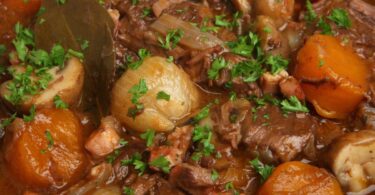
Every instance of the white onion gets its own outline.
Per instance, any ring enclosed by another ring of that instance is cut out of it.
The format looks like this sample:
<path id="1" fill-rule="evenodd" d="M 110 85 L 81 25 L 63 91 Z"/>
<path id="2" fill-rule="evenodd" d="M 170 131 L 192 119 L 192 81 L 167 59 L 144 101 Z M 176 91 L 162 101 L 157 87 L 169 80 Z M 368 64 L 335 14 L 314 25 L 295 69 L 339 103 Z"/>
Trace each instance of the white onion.
<path id="1" fill-rule="evenodd" d="M 150 128 L 156 131 L 169 131 L 173 129 L 176 121 L 183 118 L 198 107 L 199 94 L 197 88 L 186 73 L 174 64 L 169 62 L 165 58 L 159 57 L 151 57 L 145 59 L 141 66 L 135 70 L 129 70 L 123 74 L 121 78 L 115 83 L 112 93 L 112 101 L 111 110 L 113 115 L 122 123 L 135 130 L 143 132 Z M 131 100 L 132 94 L 129 93 L 129 89 L 135 85 L 138 84 L 141 79 L 145 80 L 149 91 L 139 99 L 139 102 L 143 104 L 145 108 L 142 113 L 133 118 L 128 116 L 128 109 L 134 106 Z M 170 95 L 170 100 L 157 100 L 157 92 L 163 91 Z"/>
<path id="2" fill-rule="evenodd" d="M 166 35 L 169 30 L 178 29 L 182 30 L 184 32 L 183 36 L 180 41 L 180 45 L 181 44 L 192 49 L 203 50 L 214 47 L 215 46 L 220 45 L 224 46 L 223 41 L 218 38 L 210 33 L 205 32 L 201 32 L 201 30 L 191 24 L 173 16 L 166 14 L 164 14 L 156 20 L 150 27 L 155 30 L 164 35 Z"/>

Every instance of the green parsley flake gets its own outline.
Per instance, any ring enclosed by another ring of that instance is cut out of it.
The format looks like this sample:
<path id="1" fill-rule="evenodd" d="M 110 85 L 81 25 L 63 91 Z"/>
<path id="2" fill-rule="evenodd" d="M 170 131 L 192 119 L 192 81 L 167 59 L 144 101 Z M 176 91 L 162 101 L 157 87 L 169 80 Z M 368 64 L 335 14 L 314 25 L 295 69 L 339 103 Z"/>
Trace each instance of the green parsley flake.
<path id="1" fill-rule="evenodd" d="M 149 163 L 151 166 L 156 167 L 160 169 L 165 173 L 168 174 L 170 171 L 170 163 L 164 156 L 160 156 Z"/>
<path id="2" fill-rule="evenodd" d="M 149 129 L 144 133 L 139 136 L 144 140 L 146 140 L 146 146 L 148 147 L 152 146 L 155 135 L 155 131 L 151 129 Z"/>
<path id="3" fill-rule="evenodd" d="M 129 55 L 126 60 L 128 63 L 128 67 L 133 70 L 134 70 L 138 69 L 143 62 L 145 58 L 149 57 L 151 55 L 150 51 L 147 50 L 147 49 L 141 48 L 143 49 L 139 49 L 137 53 L 139 58 L 139 60 L 133 61 L 133 60 Z"/>
<path id="4" fill-rule="evenodd" d="M 224 27 L 226 28 L 231 27 L 231 23 L 227 20 L 223 18 L 225 18 L 225 15 L 216 15 L 215 18 L 215 25 L 220 27 Z"/>
<path id="5" fill-rule="evenodd" d="M 123 189 L 123 193 L 126 195 L 134 195 L 135 193 L 135 192 L 132 188 L 128 187 L 124 187 Z"/>
<path id="6" fill-rule="evenodd" d="M 287 113 L 290 112 L 309 112 L 309 109 L 300 102 L 297 97 L 293 96 L 292 95 L 289 99 L 285 100 L 284 100 L 280 103 L 281 105 L 282 110 Z"/>
<path id="7" fill-rule="evenodd" d="M 332 29 L 330 25 L 329 24 L 325 22 L 323 18 L 320 18 L 317 24 L 318 28 L 322 29 L 321 30 L 321 34 L 328 35 L 333 35 Z"/>
<path id="8" fill-rule="evenodd" d="M 54 140 L 52 136 L 52 135 L 48 129 L 45 131 L 45 135 L 48 143 L 48 149 L 51 149 L 54 145 Z"/>
<path id="9" fill-rule="evenodd" d="M 216 181 L 219 177 L 219 175 L 217 171 L 213 169 L 211 172 L 211 179 L 212 181 Z"/>
<path id="10" fill-rule="evenodd" d="M 14 114 L 8 118 L 4 119 L 1 120 L 0 125 L 0 130 L 2 130 L 6 127 L 10 125 L 16 118 L 16 113 Z"/>
<path id="11" fill-rule="evenodd" d="M 30 121 L 34 120 L 36 108 L 35 105 L 32 105 L 29 111 L 29 115 L 23 115 L 23 118 L 25 122 L 32 122 Z"/>
<path id="12" fill-rule="evenodd" d="M 150 16 L 151 12 L 152 14 L 152 9 L 147 7 L 145 8 L 144 8 L 142 12 L 142 16 L 143 18 L 146 17 Z"/>
<path id="13" fill-rule="evenodd" d="M 232 78 L 241 76 L 245 83 L 246 82 L 253 82 L 259 79 L 263 73 L 264 71 L 261 65 L 261 62 L 256 60 L 249 60 L 247 61 L 243 61 L 235 65 L 231 71 Z"/>
<path id="14" fill-rule="evenodd" d="M 160 100 L 164 100 L 169 101 L 170 99 L 170 95 L 163 91 L 159 91 L 157 94 L 157 99 Z"/>
<path id="15" fill-rule="evenodd" d="M 275 75 L 284 70 L 288 67 L 289 61 L 281 56 L 269 56 L 264 63 L 270 67 L 270 70 L 273 75 Z"/>
<path id="16" fill-rule="evenodd" d="M 131 102 L 134 104 L 137 104 L 139 100 L 140 97 L 146 94 L 148 90 L 145 79 L 140 79 L 138 84 L 134 85 L 128 92 L 128 93 L 132 94 Z"/>
<path id="17" fill-rule="evenodd" d="M 220 70 L 224 69 L 226 66 L 227 68 L 228 62 L 226 62 L 224 58 L 220 57 L 218 58 L 217 58 L 212 62 L 211 67 L 208 71 L 208 78 L 212 80 L 217 79 L 218 79 L 219 74 Z"/>
<path id="18" fill-rule="evenodd" d="M 84 50 L 88 48 L 89 46 L 89 41 L 88 40 L 84 40 L 81 44 L 80 46 L 82 50 Z"/>
<path id="19" fill-rule="evenodd" d="M 304 16 L 305 21 L 308 21 L 306 22 L 311 23 L 315 21 L 318 17 L 316 13 L 313 8 L 312 3 L 308 0 L 306 0 L 306 7 L 307 11 Z"/>
<path id="20" fill-rule="evenodd" d="M 208 117 L 212 104 L 209 104 L 207 105 L 201 109 L 199 113 L 194 117 L 193 118 L 193 123 L 196 124 L 205 118 Z"/>
<path id="21" fill-rule="evenodd" d="M 272 166 L 266 165 L 268 164 L 263 164 L 257 157 L 249 162 L 251 165 L 255 170 L 261 177 L 261 181 L 262 183 L 267 180 L 268 177 L 272 174 L 274 167 Z"/>
<path id="22" fill-rule="evenodd" d="M 5 45 L 4 44 L 0 44 L 0 57 L 2 57 L 5 53 L 7 49 Z"/>
<path id="23" fill-rule="evenodd" d="M 142 157 L 140 153 L 134 153 L 130 159 L 125 159 L 121 160 L 121 165 L 124 166 L 133 165 L 136 171 L 137 170 L 139 173 L 139 175 L 142 175 L 146 169 L 147 168 L 147 164 L 146 163 L 142 161 Z"/>
<path id="24" fill-rule="evenodd" d="M 214 152 L 215 148 L 213 144 L 211 142 L 212 137 L 212 133 L 211 128 L 210 128 L 207 126 L 200 126 L 196 125 L 193 131 L 193 142 L 200 144 L 201 148 L 201 150 L 195 152 L 203 152 L 201 153 L 205 156 L 208 156 L 212 154 Z"/>
<path id="25" fill-rule="evenodd" d="M 228 191 L 232 191 L 234 195 L 239 195 L 239 193 L 234 187 L 233 183 L 231 182 L 229 182 L 225 184 L 225 190 Z"/>
<path id="26" fill-rule="evenodd" d="M 183 37 L 184 33 L 181 29 L 170 29 L 172 30 L 168 30 L 167 34 L 164 40 L 159 37 L 158 40 L 162 48 L 169 50 L 174 49 Z"/>
<path id="27" fill-rule="evenodd" d="M 66 0 L 56 0 L 56 2 L 60 5 L 62 5 L 66 3 Z"/>
<path id="28" fill-rule="evenodd" d="M 258 52 L 257 56 L 258 54 L 259 56 L 260 46 L 259 48 L 260 41 L 259 37 L 255 34 L 251 32 L 248 32 L 250 33 L 246 36 L 240 36 L 237 41 L 233 42 L 228 42 L 227 44 L 233 53 L 246 57 L 252 57 L 252 56 L 254 52 Z"/>
<path id="29" fill-rule="evenodd" d="M 350 28 L 352 24 L 347 11 L 343 9 L 339 8 L 334 8 L 331 13 L 327 18 L 334 22 L 334 23 L 340 27 L 348 29 Z"/>
<path id="30" fill-rule="evenodd" d="M 60 96 L 56 95 L 53 100 L 56 108 L 61 109 L 67 109 L 69 107 L 68 104 L 67 104 L 62 100 Z"/>

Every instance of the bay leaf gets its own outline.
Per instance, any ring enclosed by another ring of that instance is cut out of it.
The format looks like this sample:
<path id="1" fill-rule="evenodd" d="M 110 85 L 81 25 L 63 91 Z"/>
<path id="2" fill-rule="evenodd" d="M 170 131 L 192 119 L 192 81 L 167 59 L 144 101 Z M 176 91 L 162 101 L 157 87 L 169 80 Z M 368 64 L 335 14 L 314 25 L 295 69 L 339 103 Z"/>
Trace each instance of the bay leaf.
<path id="1" fill-rule="evenodd" d="M 85 81 L 83 93 L 83 97 L 81 101 L 80 108 L 85 111 L 92 109 L 96 111 L 99 117 L 109 114 L 110 94 L 110 90 L 114 81 L 115 71 L 115 59 L 113 34 L 114 28 L 114 22 L 105 9 L 95 0 L 67 0 L 65 4 L 61 5 L 53 0 L 49 0 L 42 3 L 46 10 L 36 21 L 44 20 L 44 23 L 36 24 L 34 29 L 36 42 L 36 47 L 47 50 L 51 49 L 54 44 L 59 43 L 66 49 L 71 49 L 84 52 L 85 77 Z M 89 47 L 82 51 L 80 47 L 84 41 L 88 41 Z"/>

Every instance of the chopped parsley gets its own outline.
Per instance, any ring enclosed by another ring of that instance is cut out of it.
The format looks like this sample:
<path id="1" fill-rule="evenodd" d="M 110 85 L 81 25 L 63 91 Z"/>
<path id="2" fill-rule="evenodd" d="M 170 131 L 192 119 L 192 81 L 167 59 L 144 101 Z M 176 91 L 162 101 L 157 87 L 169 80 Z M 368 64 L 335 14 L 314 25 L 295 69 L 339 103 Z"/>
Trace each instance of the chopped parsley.
<path id="1" fill-rule="evenodd" d="M 67 104 L 62 100 L 60 96 L 56 95 L 53 100 L 54 103 L 56 108 L 61 109 L 67 109 L 69 107 L 68 104 Z"/>
<path id="2" fill-rule="evenodd" d="M 213 169 L 211 172 L 211 180 L 215 182 L 219 177 L 219 175 L 217 171 Z"/>
<path id="3" fill-rule="evenodd" d="M 140 113 L 144 108 L 143 104 L 139 102 L 140 97 L 146 94 L 148 90 L 146 83 L 147 82 L 143 79 L 140 79 L 139 83 L 133 86 L 128 92 L 128 93 L 132 94 L 131 101 L 134 105 L 134 107 L 129 108 L 128 112 L 128 116 L 133 118 L 134 119 L 136 115 Z"/>
<path id="4" fill-rule="evenodd" d="M 334 8 L 331 13 L 327 18 L 334 22 L 334 23 L 340 27 L 348 29 L 350 28 L 352 24 L 347 11 L 343 9 L 339 8 Z"/>
<path id="5" fill-rule="evenodd" d="M 206 17 L 203 19 L 203 23 L 202 21 L 200 28 L 201 32 L 212 32 L 217 33 L 219 29 L 219 27 L 215 26 L 211 26 L 208 24 L 209 20 L 210 19 Z"/>
<path id="6" fill-rule="evenodd" d="M 317 24 L 318 28 L 322 29 L 321 30 L 321 34 L 328 35 L 333 35 L 333 32 L 331 26 L 327 23 L 325 22 L 323 18 L 320 18 Z"/>
<path id="7" fill-rule="evenodd" d="M 66 2 L 66 0 L 56 0 L 57 3 L 61 5 L 65 4 Z"/>
<path id="8" fill-rule="evenodd" d="M 23 118 L 25 122 L 32 122 L 30 121 L 34 120 L 36 107 L 34 106 L 36 105 L 32 105 L 29 111 L 29 115 L 23 115 Z"/>
<path id="9" fill-rule="evenodd" d="M 51 149 L 52 148 L 54 144 L 54 140 L 52 136 L 52 135 L 48 129 L 45 131 L 45 133 L 46 139 L 48 143 L 48 149 Z"/>
<path id="10" fill-rule="evenodd" d="M 245 83 L 246 82 L 253 82 L 259 79 L 263 73 L 264 71 L 261 65 L 261 62 L 256 60 L 246 60 L 248 61 L 243 61 L 235 65 L 231 71 L 232 78 L 241 76 Z"/>
<path id="11" fill-rule="evenodd" d="M 2 57 L 5 53 L 7 49 L 5 45 L 4 44 L 0 44 L 0 57 Z"/>
<path id="12" fill-rule="evenodd" d="M 209 104 L 207 105 L 201 109 L 199 113 L 195 116 L 193 118 L 193 123 L 196 124 L 205 118 L 208 117 L 212 104 Z"/>
<path id="13" fill-rule="evenodd" d="M 261 177 L 261 181 L 262 183 L 267 180 L 268 177 L 272 174 L 274 167 L 266 164 L 264 164 L 260 161 L 258 157 L 249 162 L 250 164 Z"/>
<path id="14" fill-rule="evenodd" d="M 146 169 L 147 168 L 147 164 L 146 163 L 142 161 L 142 157 L 140 153 L 134 153 L 130 159 L 125 159 L 121 160 L 121 164 L 122 166 L 133 165 L 135 168 L 139 173 L 139 175 L 142 175 Z"/>
<path id="15" fill-rule="evenodd" d="M 297 97 L 293 96 L 292 96 L 288 99 L 284 100 L 280 103 L 281 107 L 282 110 L 287 113 L 290 112 L 309 112 L 309 109 L 299 101 Z"/>
<path id="16" fill-rule="evenodd" d="M 281 56 L 272 56 L 272 55 L 266 58 L 265 64 L 269 66 L 272 74 L 275 75 L 284 70 L 288 67 L 289 61 Z"/>
<path id="17" fill-rule="evenodd" d="M 224 27 L 226 28 L 231 27 L 231 22 L 227 21 L 229 20 L 224 19 L 225 17 L 225 15 L 216 15 L 215 18 L 215 25 L 220 27 Z"/>
<path id="18" fill-rule="evenodd" d="M 157 99 L 160 100 L 164 100 L 169 101 L 170 99 L 170 95 L 163 91 L 159 91 L 157 94 Z"/>
<path id="19" fill-rule="evenodd" d="M 135 193 L 135 192 L 132 188 L 128 187 L 124 187 L 123 189 L 123 193 L 126 195 L 134 195 Z"/>
<path id="20" fill-rule="evenodd" d="M 133 5 L 137 5 L 139 2 L 139 0 L 131 0 L 131 4 Z"/>
<path id="21" fill-rule="evenodd" d="M 272 29 L 268 26 L 267 26 L 263 28 L 263 31 L 269 34 L 272 33 Z"/>
<path id="22" fill-rule="evenodd" d="M 143 62 L 145 58 L 149 57 L 151 55 L 150 51 L 147 50 L 147 49 L 141 48 L 143 49 L 139 49 L 137 53 L 139 58 L 139 60 L 134 60 L 132 57 L 128 56 L 127 56 L 126 60 L 128 64 L 128 67 L 133 70 L 134 70 L 138 69 Z"/>
<path id="23" fill-rule="evenodd" d="M 148 129 L 146 132 L 140 135 L 141 138 L 146 141 L 146 146 L 148 147 L 152 146 L 155 135 L 155 131 L 151 129 Z"/>
<path id="24" fill-rule="evenodd" d="M 170 163 L 164 156 L 160 156 L 149 163 L 151 166 L 156 167 L 162 170 L 163 172 L 168 174 L 170 171 Z"/>
<path id="25" fill-rule="evenodd" d="M 228 62 L 226 62 L 224 58 L 220 57 L 218 58 L 217 58 L 212 62 L 211 67 L 208 71 L 208 78 L 212 80 L 217 79 L 219 75 L 220 70 L 224 69 L 226 66 L 227 68 Z"/>
<path id="26" fill-rule="evenodd" d="M 305 21 L 308 21 L 306 22 L 311 23 L 315 21 L 318 17 L 316 13 L 313 8 L 312 3 L 311 4 L 310 0 L 306 0 L 306 7 L 307 11 L 304 16 Z"/>
<path id="27" fill-rule="evenodd" d="M 233 53 L 246 57 L 252 57 L 252 56 L 256 51 L 258 56 L 260 52 L 260 48 L 259 46 L 260 42 L 259 37 L 255 34 L 251 32 L 248 32 L 250 33 L 246 36 L 240 36 L 237 41 L 233 42 L 228 42 L 227 44 Z"/>
<path id="28" fill-rule="evenodd" d="M 233 183 L 231 182 L 229 182 L 225 184 L 225 190 L 228 191 L 232 191 L 234 195 L 239 195 L 239 193 L 234 187 Z"/>
<path id="29" fill-rule="evenodd" d="M 184 34 L 184 32 L 180 29 L 170 29 L 172 30 L 168 30 L 167 34 L 164 40 L 159 37 L 158 40 L 162 48 L 169 50 L 174 49 L 182 38 Z"/>
<path id="30" fill-rule="evenodd" d="M 211 143 L 212 136 L 212 132 L 210 127 L 206 126 L 202 126 L 196 125 L 193 131 L 193 139 L 192 137 L 193 142 L 198 143 L 199 147 L 197 148 L 196 153 L 195 155 L 199 155 L 194 158 L 199 159 L 202 155 L 207 156 L 211 155 L 215 150 L 215 146 Z"/>
<path id="31" fill-rule="evenodd" d="M 0 130 L 3 129 L 8 126 L 14 121 L 16 117 L 16 113 L 14 114 L 8 118 L 4 119 L 1 120 L 0 125 Z"/>
<path id="32" fill-rule="evenodd" d="M 120 153 L 121 153 L 119 149 L 115 149 L 117 150 L 113 150 L 115 151 L 106 157 L 106 161 L 111 164 L 113 164 L 114 161 L 119 157 Z"/>
<path id="33" fill-rule="evenodd" d="M 39 49 L 35 49 L 34 36 L 33 32 L 29 29 L 24 27 L 18 22 L 15 26 L 16 37 L 12 42 L 16 49 L 16 53 L 13 52 L 9 54 L 10 58 L 14 58 L 17 57 L 20 61 L 21 69 L 8 68 L 8 72 L 12 75 L 13 79 L 9 83 L 7 87 L 9 93 L 4 96 L 6 100 L 15 105 L 19 104 L 31 95 L 34 95 L 47 88 L 49 83 L 54 77 L 47 71 L 54 67 L 63 68 L 66 60 L 73 56 L 83 58 L 83 54 L 70 49 L 66 52 L 64 48 L 59 44 L 54 44 L 50 52 Z"/>
<path id="34" fill-rule="evenodd" d="M 88 48 L 89 46 L 89 41 L 87 40 L 83 40 L 83 41 L 80 46 L 82 50 L 84 50 Z"/>
<path id="35" fill-rule="evenodd" d="M 145 7 L 147 8 L 144 8 L 142 12 L 142 16 L 143 18 L 146 17 L 150 16 L 150 15 L 152 12 L 151 8 Z"/>

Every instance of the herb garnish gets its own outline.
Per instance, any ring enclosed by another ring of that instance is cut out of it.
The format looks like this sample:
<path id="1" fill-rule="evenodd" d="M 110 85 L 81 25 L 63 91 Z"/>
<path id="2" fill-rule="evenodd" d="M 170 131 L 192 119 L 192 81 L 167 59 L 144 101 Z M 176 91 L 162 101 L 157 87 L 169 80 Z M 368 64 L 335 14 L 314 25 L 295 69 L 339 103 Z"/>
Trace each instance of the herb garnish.
<path id="1" fill-rule="evenodd" d="M 258 157 L 249 162 L 251 165 L 255 170 L 261 177 L 261 181 L 262 183 L 271 175 L 274 168 L 273 166 L 270 166 L 266 164 L 264 164 L 260 161 Z"/>
<path id="2" fill-rule="evenodd" d="M 155 135 L 155 131 L 151 129 L 148 129 L 146 132 L 140 135 L 141 138 L 146 141 L 146 146 L 148 147 L 152 146 Z"/>
<path id="3" fill-rule="evenodd" d="M 181 39 L 183 37 L 184 33 L 181 29 L 170 29 L 172 30 L 168 30 L 167 34 L 164 40 L 159 37 L 158 40 L 162 48 L 170 50 L 175 48 Z"/>
<path id="4" fill-rule="evenodd" d="M 170 163 L 164 156 L 160 156 L 149 163 L 151 166 L 156 167 L 162 170 L 163 172 L 168 174 L 170 171 Z"/>

